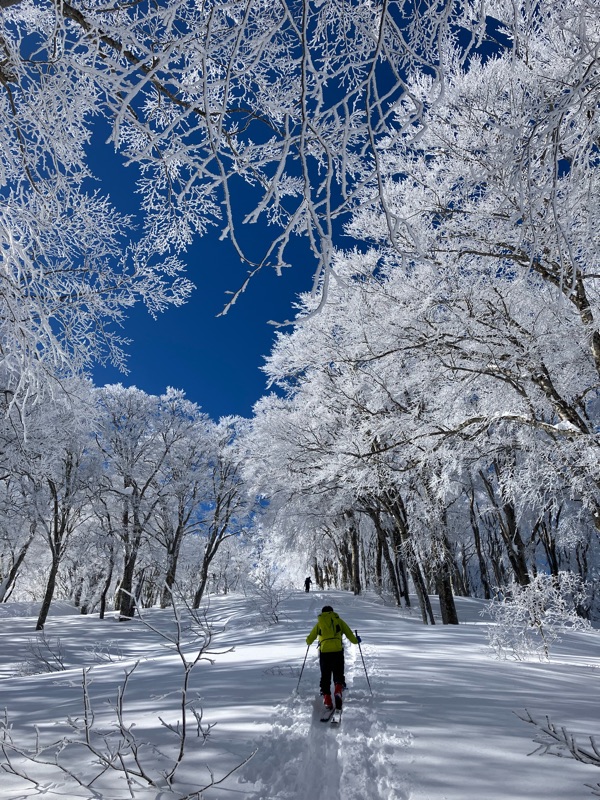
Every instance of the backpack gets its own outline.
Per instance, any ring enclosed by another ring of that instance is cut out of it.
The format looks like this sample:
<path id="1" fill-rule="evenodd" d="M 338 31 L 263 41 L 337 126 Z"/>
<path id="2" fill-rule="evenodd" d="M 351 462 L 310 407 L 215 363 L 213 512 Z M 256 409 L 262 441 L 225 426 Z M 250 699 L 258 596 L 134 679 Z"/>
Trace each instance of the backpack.
<path id="1" fill-rule="evenodd" d="M 318 615 L 318 625 L 319 641 L 322 642 L 325 640 L 332 639 L 341 638 L 341 627 L 337 615 L 333 612 L 326 612 Z"/>

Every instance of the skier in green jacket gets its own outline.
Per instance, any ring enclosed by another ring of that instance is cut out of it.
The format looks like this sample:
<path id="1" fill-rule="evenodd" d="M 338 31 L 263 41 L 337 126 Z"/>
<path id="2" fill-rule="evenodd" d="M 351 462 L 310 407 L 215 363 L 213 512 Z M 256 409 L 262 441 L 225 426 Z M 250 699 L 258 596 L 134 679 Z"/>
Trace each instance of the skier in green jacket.
<path id="1" fill-rule="evenodd" d="M 331 690 L 331 680 L 333 675 L 335 706 L 338 710 L 342 708 L 342 692 L 345 687 L 343 636 L 345 635 L 353 644 L 357 644 L 361 641 L 360 637 L 355 636 L 345 621 L 334 612 L 332 606 L 326 605 L 318 616 L 317 622 L 307 637 L 306 642 L 309 646 L 318 636 L 320 652 L 320 667 L 321 673 L 320 688 L 326 708 L 333 709 Z"/>

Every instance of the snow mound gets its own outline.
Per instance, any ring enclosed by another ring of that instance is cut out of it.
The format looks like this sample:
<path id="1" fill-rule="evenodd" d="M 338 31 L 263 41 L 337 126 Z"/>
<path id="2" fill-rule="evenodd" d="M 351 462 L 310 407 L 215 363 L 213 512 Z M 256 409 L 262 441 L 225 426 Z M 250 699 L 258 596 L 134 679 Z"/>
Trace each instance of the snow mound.
<path id="1" fill-rule="evenodd" d="M 0 618 L 25 618 L 38 617 L 40 612 L 41 606 L 41 602 L 9 602 L 0 604 Z M 63 601 L 54 601 L 51 606 L 49 616 L 52 617 L 80 615 L 81 611 L 77 608 Z"/>

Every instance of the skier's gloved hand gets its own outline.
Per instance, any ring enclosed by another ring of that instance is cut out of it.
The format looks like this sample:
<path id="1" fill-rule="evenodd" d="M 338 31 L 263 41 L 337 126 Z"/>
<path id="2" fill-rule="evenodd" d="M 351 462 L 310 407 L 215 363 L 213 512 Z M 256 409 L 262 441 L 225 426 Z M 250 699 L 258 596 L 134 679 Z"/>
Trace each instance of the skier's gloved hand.
<path id="1" fill-rule="evenodd" d="M 360 644 L 362 640 L 360 636 L 357 636 L 357 643 Z"/>

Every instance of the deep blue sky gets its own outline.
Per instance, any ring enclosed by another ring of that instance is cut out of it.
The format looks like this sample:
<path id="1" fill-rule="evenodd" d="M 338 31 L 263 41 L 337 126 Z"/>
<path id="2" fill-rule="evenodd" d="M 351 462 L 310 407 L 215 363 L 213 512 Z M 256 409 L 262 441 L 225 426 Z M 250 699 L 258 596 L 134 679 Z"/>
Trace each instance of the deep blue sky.
<path id="1" fill-rule="evenodd" d="M 275 329 L 267 321 L 288 319 L 292 313 L 291 305 L 298 291 L 309 289 L 312 283 L 311 265 L 297 264 L 278 278 L 272 269 L 255 276 L 247 291 L 225 317 L 217 317 L 226 299 L 225 290 L 239 287 L 244 275 L 244 268 L 228 242 L 199 241 L 187 254 L 188 275 L 198 287 L 185 307 L 170 309 L 154 320 L 140 304 L 132 311 L 122 333 L 133 341 L 129 348 L 129 374 L 125 376 L 113 368 L 95 368 L 93 376 L 96 385 L 118 382 L 135 386 L 151 394 L 160 394 L 169 386 L 185 390 L 186 396 L 214 418 L 229 414 L 251 415 L 252 406 L 265 391 L 266 379 L 260 368 L 271 347 Z"/>
<path id="2" fill-rule="evenodd" d="M 96 367 L 91 374 L 96 385 L 121 382 L 126 386 L 133 385 L 151 394 L 162 394 L 168 386 L 184 390 L 187 396 L 215 419 L 228 414 L 251 416 L 253 405 L 266 390 L 266 379 L 260 368 L 271 347 L 276 330 L 268 320 L 284 321 L 293 317 L 292 304 L 298 293 L 311 289 L 314 266 L 307 247 L 296 246 L 294 262 L 279 278 L 272 268 L 266 268 L 252 279 L 247 290 L 225 316 L 217 317 L 228 298 L 227 291 L 237 290 L 246 276 L 246 268 L 229 241 L 219 241 L 220 228 L 212 228 L 206 236 L 198 239 L 182 257 L 187 266 L 187 276 L 197 287 L 187 305 L 170 309 L 154 320 L 140 303 L 132 310 L 120 334 L 133 340 L 127 351 L 129 374 L 124 375 L 114 368 Z M 101 187 L 108 192 L 114 205 L 123 213 L 136 213 L 139 199 L 134 193 L 135 174 L 127 170 L 98 132 L 94 135 L 89 153 L 92 169 L 102 178 Z M 248 227 L 245 237 L 261 237 L 259 251 L 264 250 L 264 237 L 272 234 L 273 230 L 256 225 Z"/>

